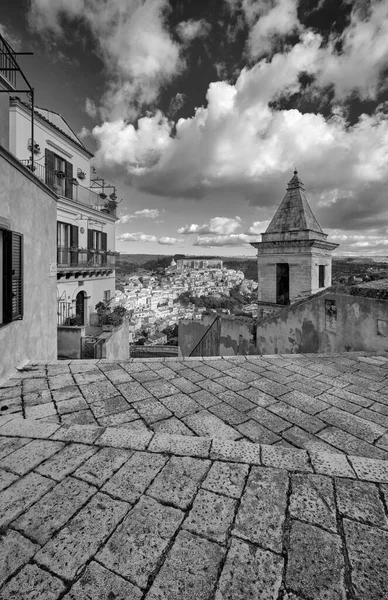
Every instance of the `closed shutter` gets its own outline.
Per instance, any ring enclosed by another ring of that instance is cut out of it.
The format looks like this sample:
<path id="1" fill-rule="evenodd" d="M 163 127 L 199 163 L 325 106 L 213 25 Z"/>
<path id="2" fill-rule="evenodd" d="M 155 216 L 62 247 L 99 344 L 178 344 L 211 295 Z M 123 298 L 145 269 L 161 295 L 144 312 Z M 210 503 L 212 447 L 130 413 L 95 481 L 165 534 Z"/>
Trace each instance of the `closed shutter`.
<path id="1" fill-rule="evenodd" d="M 93 249 L 93 231 L 92 229 L 88 229 L 88 248 L 89 250 Z"/>
<path id="2" fill-rule="evenodd" d="M 101 235 L 101 250 L 103 251 L 102 260 L 102 264 L 105 265 L 107 264 L 107 253 L 106 255 L 107 247 L 107 234 L 106 232 L 102 232 Z"/>
<path id="3" fill-rule="evenodd" d="M 23 236 L 18 233 L 10 231 L 4 231 L 3 235 L 4 261 L 4 323 L 8 323 L 15 320 L 19 320 L 23 318 Z"/>
<path id="4" fill-rule="evenodd" d="M 74 265 L 78 264 L 78 227 L 74 225 L 70 225 L 70 244 L 71 248 L 72 248 L 70 252 L 71 254 L 71 264 Z"/>
<path id="5" fill-rule="evenodd" d="M 55 163 L 54 154 L 51 150 L 45 149 L 45 183 L 51 188 L 53 187 L 54 183 L 54 177 Z"/>
<path id="6" fill-rule="evenodd" d="M 72 182 L 73 176 L 73 166 L 70 162 L 65 161 L 65 196 L 70 199 L 73 199 L 73 186 Z"/>

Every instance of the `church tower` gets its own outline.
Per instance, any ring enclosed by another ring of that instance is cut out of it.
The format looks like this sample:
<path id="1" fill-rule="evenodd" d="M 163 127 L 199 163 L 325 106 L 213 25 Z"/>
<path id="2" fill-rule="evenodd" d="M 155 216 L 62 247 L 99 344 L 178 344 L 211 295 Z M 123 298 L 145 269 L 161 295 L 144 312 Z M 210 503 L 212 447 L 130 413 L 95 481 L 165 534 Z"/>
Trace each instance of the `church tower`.
<path id="1" fill-rule="evenodd" d="M 258 271 L 258 301 L 286 305 L 294 302 L 299 299 L 315 293 L 331 285 L 331 266 L 332 260 L 331 253 L 339 245 L 327 241 L 328 234 L 324 233 L 313 214 L 306 197 L 303 183 L 295 170 L 292 178 L 288 184 L 286 194 L 267 229 L 262 235 L 262 241 L 250 244 L 257 249 Z"/>

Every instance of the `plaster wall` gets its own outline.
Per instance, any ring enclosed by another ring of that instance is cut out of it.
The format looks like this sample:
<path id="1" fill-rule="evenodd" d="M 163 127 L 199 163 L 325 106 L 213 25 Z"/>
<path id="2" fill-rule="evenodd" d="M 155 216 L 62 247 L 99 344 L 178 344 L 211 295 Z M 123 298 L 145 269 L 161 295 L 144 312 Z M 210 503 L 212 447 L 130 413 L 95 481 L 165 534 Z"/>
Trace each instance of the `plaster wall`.
<path id="1" fill-rule="evenodd" d="M 321 353 L 355 351 L 388 351 L 388 332 L 388 316 L 388 301 L 351 295 L 328 292 L 294 306 L 288 307 L 258 324 L 257 329 L 257 354 L 294 353 Z"/>
<path id="2" fill-rule="evenodd" d="M 127 320 L 124 320 L 122 326 L 114 331 L 106 340 L 105 345 L 105 354 L 104 358 L 111 360 L 126 360 L 130 357 L 129 340 L 129 324 Z"/>
<path id="3" fill-rule="evenodd" d="M 16 161 L 8 152 L 0 147 L 0 222 L 8 223 L 9 229 L 23 234 L 24 310 L 24 319 L 0 326 L 0 380 L 11 374 L 15 367 L 29 360 L 42 360 L 49 361 L 56 358 L 56 278 L 55 273 L 50 274 L 50 265 L 56 265 L 56 201 L 53 195 L 35 182 L 33 176 Z"/>
<path id="4" fill-rule="evenodd" d="M 254 333 L 253 321 L 247 321 L 225 315 L 218 320 L 209 331 L 194 354 L 197 356 L 231 356 L 253 354 L 255 353 L 255 349 L 253 337 Z M 215 317 L 212 315 L 204 317 L 202 321 L 198 322 L 189 320 L 180 321 L 178 333 L 180 354 L 182 356 L 188 356 L 205 333 L 209 328 Z"/>
<path id="5" fill-rule="evenodd" d="M 89 208 L 85 205 L 78 204 L 70 200 L 60 198 L 58 201 L 57 220 L 64 223 L 75 225 L 79 228 L 79 237 L 78 244 L 80 248 L 87 248 L 87 230 L 90 229 L 107 232 L 107 249 L 111 251 L 115 251 L 115 220 L 109 218 L 106 214 Z M 81 226 L 84 230 L 84 234 L 80 232 Z"/>
<path id="6" fill-rule="evenodd" d="M 4 93 L 0 93 L 0 145 L 1 145 L 9 150 L 9 121 L 8 117 L 9 109 L 9 99 L 8 94 Z M 0 84 L 0 90 L 5 88 Z"/>
<path id="7" fill-rule="evenodd" d="M 58 358 L 67 359 L 81 359 L 81 337 L 84 337 L 85 333 L 85 327 L 68 326 L 58 327 L 57 350 Z"/>

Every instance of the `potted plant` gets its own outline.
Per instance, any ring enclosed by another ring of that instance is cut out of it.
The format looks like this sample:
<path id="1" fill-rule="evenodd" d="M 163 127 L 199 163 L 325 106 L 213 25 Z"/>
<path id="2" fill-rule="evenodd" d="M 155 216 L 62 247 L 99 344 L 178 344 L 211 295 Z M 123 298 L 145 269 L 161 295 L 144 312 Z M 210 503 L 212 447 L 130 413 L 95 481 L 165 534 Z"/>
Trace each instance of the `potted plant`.
<path id="1" fill-rule="evenodd" d="M 102 191 L 99 195 L 100 198 L 104 200 L 107 198 L 107 194 L 106 194 L 103 192 Z"/>
<path id="2" fill-rule="evenodd" d="M 71 181 L 72 184 L 76 186 L 80 185 L 79 184 L 78 180 L 76 178 L 72 178 Z"/>
<path id="3" fill-rule="evenodd" d="M 58 170 L 59 171 L 55 171 L 55 174 L 58 179 L 63 179 L 67 176 L 66 175 L 64 171 Z"/>
<path id="4" fill-rule="evenodd" d="M 86 177 L 86 173 L 81 170 L 83 169 L 78 168 L 77 171 L 77 177 L 82 180 L 84 180 Z"/>

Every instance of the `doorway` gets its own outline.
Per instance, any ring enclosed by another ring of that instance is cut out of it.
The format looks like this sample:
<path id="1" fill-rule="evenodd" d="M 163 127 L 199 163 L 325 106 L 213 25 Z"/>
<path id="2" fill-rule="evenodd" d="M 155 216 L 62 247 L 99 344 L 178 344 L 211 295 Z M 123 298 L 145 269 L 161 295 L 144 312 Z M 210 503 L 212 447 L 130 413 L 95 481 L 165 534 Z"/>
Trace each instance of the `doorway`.
<path id="1" fill-rule="evenodd" d="M 289 305 L 289 263 L 276 263 L 276 303 L 282 305 Z"/>
<path id="2" fill-rule="evenodd" d="M 85 325 L 85 292 L 82 291 L 77 294 L 76 299 L 76 316 L 79 321 L 80 326 L 81 325 Z"/>

